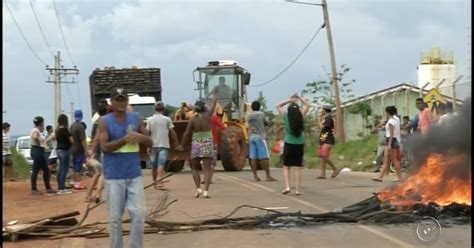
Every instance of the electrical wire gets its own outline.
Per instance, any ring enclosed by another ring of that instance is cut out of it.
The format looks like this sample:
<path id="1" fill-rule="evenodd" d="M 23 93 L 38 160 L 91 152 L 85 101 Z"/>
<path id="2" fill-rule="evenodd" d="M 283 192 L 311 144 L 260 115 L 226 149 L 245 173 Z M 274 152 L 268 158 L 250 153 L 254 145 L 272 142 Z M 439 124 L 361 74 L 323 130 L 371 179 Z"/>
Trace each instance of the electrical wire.
<path id="1" fill-rule="evenodd" d="M 26 38 L 26 37 L 23 32 L 16 20 L 13 13 L 8 4 L 6 0 L 4 0 L 4 4 L 13 20 L 15 25 L 26 44 L 33 54 L 42 64 L 47 65 L 47 63 L 39 57 L 39 56 L 36 52 L 32 47 Z"/>
<path id="2" fill-rule="evenodd" d="M 303 54 L 317 36 L 321 30 L 322 29 L 325 27 L 325 23 L 323 23 L 318 29 L 309 41 L 304 47 L 300 53 L 279 73 L 275 76 L 269 80 L 263 83 L 254 85 L 248 85 L 251 87 L 258 87 L 266 85 L 276 80 L 277 79 L 287 71 Z"/>
<path id="3" fill-rule="evenodd" d="M 69 50 L 65 37 L 60 20 L 57 8 L 55 2 L 55 0 L 52 0 L 53 5 L 57 19 L 59 26 L 60 31 L 62 38 L 63 41 L 69 58 L 72 64 L 75 65 L 74 61 L 71 56 Z"/>
<path id="4" fill-rule="evenodd" d="M 29 0 L 30 6 L 34 15 L 36 22 L 43 38 L 43 41 L 44 39 L 46 45 L 50 51 L 52 56 L 53 56 L 54 59 L 54 53 L 49 44 L 49 42 L 48 42 L 44 32 L 40 23 L 32 2 L 32 0 Z"/>

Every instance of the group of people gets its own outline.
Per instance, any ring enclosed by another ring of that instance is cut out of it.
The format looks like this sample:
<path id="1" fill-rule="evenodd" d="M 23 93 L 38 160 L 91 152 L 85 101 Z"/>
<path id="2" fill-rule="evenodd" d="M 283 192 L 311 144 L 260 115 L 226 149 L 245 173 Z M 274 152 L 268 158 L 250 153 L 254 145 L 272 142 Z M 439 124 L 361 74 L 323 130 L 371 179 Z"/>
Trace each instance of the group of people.
<path id="1" fill-rule="evenodd" d="M 378 166 L 383 157 L 382 168 L 377 167 L 375 172 L 380 172 L 380 176 L 372 179 L 372 180 L 382 182 L 383 178 L 388 172 L 390 166 L 393 162 L 397 176 L 396 182 L 402 180 L 401 167 L 401 163 L 402 158 L 407 161 L 411 161 L 412 153 L 409 151 L 407 143 L 409 134 L 418 133 L 425 135 L 429 132 L 431 125 L 447 125 L 450 119 L 455 115 L 452 102 L 448 102 L 444 104 L 439 105 L 437 110 L 439 114 L 439 118 L 435 119 L 432 114 L 427 105 L 421 97 L 416 100 L 416 108 L 418 109 L 418 113 L 412 121 L 410 121 L 409 116 L 403 116 L 403 122 L 400 121 L 396 106 L 389 106 L 385 107 L 386 121 L 378 128 L 379 132 L 379 144 L 377 152 L 377 166 Z"/>
<path id="2" fill-rule="evenodd" d="M 57 128 L 53 131 L 53 126 L 47 125 L 45 134 L 45 122 L 42 116 L 35 117 L 33 121 L 34 127 L 30 133 L 31 146 L 30 153 L 33 162 L 31 174 L 31 194 L 36 195 L 44 194 L 37 189 L 37 176 L 41 170 L 43 173 L 43 179 L 47 194 L 68 194 L 73 192 L 66 188 L 66 181 L 69 169 L 69 164 L 72 157 L 73 171 L 72 180 L 73 188 L 77 190 L 83 190 L 87 188 L 81 182 L 81 172 L 87 149 L 85 131 L 87 126 L 82 121 L 83 115 L 81 110 L 76 110 L 74 114 L 74 123 L 69 127 L 67 115 L 59 114 L 57 121 Z M 58 184 L 58 191 L 53 190 L 50 183 L 51 174 L 51 170 L 55 170 Z"/>

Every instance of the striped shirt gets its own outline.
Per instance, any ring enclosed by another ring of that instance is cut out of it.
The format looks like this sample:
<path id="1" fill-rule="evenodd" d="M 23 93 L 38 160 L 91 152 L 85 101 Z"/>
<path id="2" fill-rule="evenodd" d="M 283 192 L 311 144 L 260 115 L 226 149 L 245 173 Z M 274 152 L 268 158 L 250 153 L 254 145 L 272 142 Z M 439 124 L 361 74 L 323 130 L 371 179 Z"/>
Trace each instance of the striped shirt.
<path id="1" fill-rule="evenodd" d="M 12 154 L 11 153 L 10 148 L 10 141 L 9 134 L 7 133 L 3 133 L 2 137 L 3 141 L 3 147 L 2 154 L 3 156 L 8 155 Z"/>

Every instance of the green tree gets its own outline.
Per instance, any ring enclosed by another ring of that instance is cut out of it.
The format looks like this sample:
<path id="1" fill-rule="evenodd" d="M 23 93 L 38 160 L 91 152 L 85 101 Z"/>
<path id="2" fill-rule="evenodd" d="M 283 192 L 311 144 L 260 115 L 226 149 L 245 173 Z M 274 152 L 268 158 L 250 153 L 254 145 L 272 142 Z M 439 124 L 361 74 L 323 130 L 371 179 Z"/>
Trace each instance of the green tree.
<path id="1" fill-rule="evenodd" d="M 267 102 L 264 96 L 263 97 L 263 93 L 261 90 L 259 93 L 259 96 L 256 101 L 260 102 L 261 106 L 261 110 L 264 112 L 267 111 Z"/>
<path id="2" fill-rule="evenodd" d="M 334 93 L 332 85 L 330 78 L 330 74 L 328 74 L 328 80 L 313 81 L 306 84 L 306 88 L 302 92 L 309 95 L 310 101 L 318 107 L 325 105 L 335 106 L 335 102 Z M 353 78 L 351 81 L 341 83 L 340 91 L 341 101 L 343 102 L 349 100 L 355 96 L 352 93 L 351 85 L 356 82 Z M 338 81 L 342 81 L 345 74 L 350 71 L 350 68 L 345 65 L 341 65 L 341 72 L 337 73 Z"/>

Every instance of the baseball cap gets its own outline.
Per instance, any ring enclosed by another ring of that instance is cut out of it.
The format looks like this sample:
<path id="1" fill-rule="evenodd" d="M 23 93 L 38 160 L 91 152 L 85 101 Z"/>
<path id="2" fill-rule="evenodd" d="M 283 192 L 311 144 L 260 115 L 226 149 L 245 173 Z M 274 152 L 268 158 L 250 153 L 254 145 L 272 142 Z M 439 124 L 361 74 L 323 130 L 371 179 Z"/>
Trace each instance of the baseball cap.
<path id="1" fill-rule="evenodd" d="M 119 97 L 125 97 L 123 98 L 128 99 L 128 93 L 122 88 L 114 88 L 111 93 L 111 100 L 115 100 Z"/>
<path id="2" fill-rule="evenodd" d="M 77 122 L 78 121 L 82 120 L 83 116 L 83 114 L 81 110 L 75 110 L 74 113 L 74 118 Z"/>
<path id="3" fill-rule="evenodd" d="M 328 110 L 332 110 L 332 107 L 328 105 L 324 105 L 323 104 L 322 109 Z"/>

